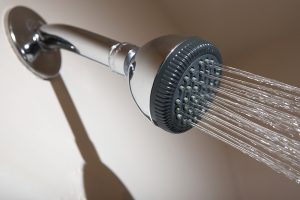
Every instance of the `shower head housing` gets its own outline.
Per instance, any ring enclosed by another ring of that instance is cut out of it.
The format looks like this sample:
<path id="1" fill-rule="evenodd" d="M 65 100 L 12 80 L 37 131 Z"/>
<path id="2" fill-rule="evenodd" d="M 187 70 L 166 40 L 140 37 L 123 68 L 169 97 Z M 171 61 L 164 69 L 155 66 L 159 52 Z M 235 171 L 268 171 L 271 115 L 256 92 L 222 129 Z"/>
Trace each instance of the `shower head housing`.
<path id="1" fill-rule="evenodd" d="M 128 77 L 131 93 L 136 103 L 144 115 L 159 127 L 169 132 L 176 133 L 181 133 L 191 128 L 193 123 L 197 122 L 208 108 L 207 104 L 211 101 L 214 94 L 214 88 L 219 85 L 218 79 L 210 77 L 218 77 L 222 74 L 220 68 L 213 67 L 222 62 L 220 53 L 216 47 L 211 43 L 196 37 L 187 37 L 172 35 L 160 37 L 149 42 L 140 48 L 132 44 L 119 42 L 91 32 L 75 27 L 59 24 L 48 25 L 39 15 L 29 8 L 19 6 L 10 10 L 7 14 L 5 20 L 5 26 L 8 38 L 15 52 L 20 60 L 29 70 L 42 79 L 50 79 L 56 77 L 59 73 L 61 61 L 60 49 L 68 50 L 105 65 L 109 67 L 112 71 L 122 75 Z"/>
<path id="2" fill-rule="evenodd" d="M 174 35 L 170 35 L 154 39 L 138 49 L 133 65 L 130 69 L 129 76 L 130 89 L 135 100 L 141 111 L 156 125 L 169 132 L 176 133 L 184 132 L 192 127 L 191 123 L 197 123 L 203 112 L 207 109 L 206 105 L 214 94 L 212 89 L 220 84 L 218 80 L 210 78 L 211 76 L 218 77 L 221 75 L 221 71 L 213 66 L 220 64 L 222 61 L 220 52 L 212 43 L 196 37 L 186 37 Z"/>

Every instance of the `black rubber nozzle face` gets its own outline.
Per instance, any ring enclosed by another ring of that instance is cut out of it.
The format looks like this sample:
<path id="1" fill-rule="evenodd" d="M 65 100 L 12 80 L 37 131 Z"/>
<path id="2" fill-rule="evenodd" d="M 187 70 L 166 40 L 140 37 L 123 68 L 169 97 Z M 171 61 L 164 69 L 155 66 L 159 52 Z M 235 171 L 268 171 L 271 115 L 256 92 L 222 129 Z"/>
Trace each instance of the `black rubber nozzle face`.
<path id="1" fill-rule="evenodd" d="M 212 101 L 215 94 L 213 89 L 218 87 L 219 83 L 218 79 L 221 75 L 221 71 L 219 65 L 222 62 L 220 53 L 216 47 L 211 43 L 196 37 L 192 37 L 178 45 L 169 55 L 161 66 L 159 72 L 154 81 L 153 87 L 151 92 L 150 107 L 151 116 L 154 123 L 158 126 L 169 132 L 176 133 L 184 132 L 192 128 L 192 123 L 196 124 L 201 118 L 208 108 L 208 103 Z"/>

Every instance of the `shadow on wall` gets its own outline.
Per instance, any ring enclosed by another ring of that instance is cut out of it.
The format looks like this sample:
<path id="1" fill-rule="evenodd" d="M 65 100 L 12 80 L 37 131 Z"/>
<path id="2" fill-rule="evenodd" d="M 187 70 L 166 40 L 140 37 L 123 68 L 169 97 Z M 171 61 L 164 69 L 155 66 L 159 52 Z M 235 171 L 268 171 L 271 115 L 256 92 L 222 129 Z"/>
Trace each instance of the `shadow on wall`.
<path id="1" fill-rule="evenodd" d="M 82 157 L 85 162 L 83 170 L 84 178 L 84 187 L 87 200 L 112 199 L 133 199 L 131 195 L 124 185 L 112 171 L 102 163 L 93 144 L 89 138 L 87 133 L 78 113 L 74 104 L 70 96 L 61 76 L 59 76 L 52 80 L 51 84 L 54 90 L 62 108 L 70 126 L 74 135 L 77 145 Z"/>

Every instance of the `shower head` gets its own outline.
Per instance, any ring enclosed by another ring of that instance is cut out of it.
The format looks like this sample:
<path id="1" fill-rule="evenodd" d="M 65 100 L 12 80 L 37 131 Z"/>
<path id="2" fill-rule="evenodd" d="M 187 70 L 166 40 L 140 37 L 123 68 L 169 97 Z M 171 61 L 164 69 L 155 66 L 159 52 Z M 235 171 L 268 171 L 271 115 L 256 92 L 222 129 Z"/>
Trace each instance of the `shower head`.
<path id="1" fill-rule="evenodd" d="M 192 127 L 190 122 L 196 122 L 198 116 L 202 116 L 199 113 L 201 109 L 205 109 L 206 99 L 200 100 L 199 95 L 212 95 L 213 91 L 202 86 L 204 84 L 213 87 L 218 87 L 218 82 L 209 78 L 205 74 L 220 76 L 220 71 L 214 68 L 210 67 L 210 64 L 218 64 L 222 62 L 220 53 L 216 47 L 211 43 L 196 37 L 185 37 L 172 35 L 170 36 L 165 36 L 152 40 L 140 48 L 136 53 L 134 67 L 130 70 L 129 81 L 132 94 L 137 104 L 141 110 L 153 123 L 167 131 L 175 133 L 180 133 L 186 131 Z"/>
<path id="2" fill-rule="evenodd" d="M 222 62 L 220 53 L 216 47 L 211 43 L 197 37 L 188 37 L 172 35 L 160 37 L 151 41 L 139 48 L 137 46 L 127 43 L 121 43 L 111 39 L 78 28 L 65 25 L 48 25 L 40 16 L 30 9 L 23 7 L 16 7 L 9 11 L 6 17 L 6 30 L 12 46 L 23 64 L 35 74 L 44 79 L 50 79 L 55 77 L 59 73 L 60 65 L 60 54 L 59 49 L 65 49 L 73 52 L 108 66 L 111 70 L 127 77 L 132 95 L 136 103 L 144 115 L 156 125 L 161 128 L 169 132 L 176 133 L 180 133 L 186 131 L 192 127 L 191 123 L 196 123 L 202 113 L 206 111 L 207 107 L 207 102 L 211 101 L 214 94 L 212 89 L 218 86 L 218 80 L 209 78 L 212 75 L 217 77 L 221 75 L 220 69 L 212 67 Z"/>

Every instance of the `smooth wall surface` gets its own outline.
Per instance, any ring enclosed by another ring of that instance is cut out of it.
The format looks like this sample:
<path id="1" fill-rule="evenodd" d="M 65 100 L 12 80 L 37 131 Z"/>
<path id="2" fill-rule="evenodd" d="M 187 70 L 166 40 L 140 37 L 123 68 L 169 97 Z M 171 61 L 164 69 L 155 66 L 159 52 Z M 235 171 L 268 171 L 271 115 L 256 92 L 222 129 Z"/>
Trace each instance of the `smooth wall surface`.
<path id="1" fill-rule="evenodd" d="M 151 1 L 105 1 L 55 0 L 51 1 L 31 0 L 1 0 L 0 5 L 1 22 L 0 33 L 0 152 L 0 199 L 14 200 L 23 199 L 121 199 L 199 199 L 212 200 L 219 199 L 228 200 L 237 199 L 236 185 L 224 145 L 213 139 L 196 131 L 180 135 L 171 135 L 155 127 L 141 114 L 130 95 L 126 79 L 110 72 L 102 66 L 68 52 L 62 52 L 63 63 L 60 77 L 50 82 L 40 80 L 28 71 L 19 61 L 10 47 L 3 28 L 4 15 L 7 10 L 17 5 L 24 5 L 38 11 L 48 23 L 64 23 L 81 27 L 123 41 L 127 41 L 140 45 L 157 36 L 177 32 L 178 28 L 166 14 L 165 9 Z"/>

